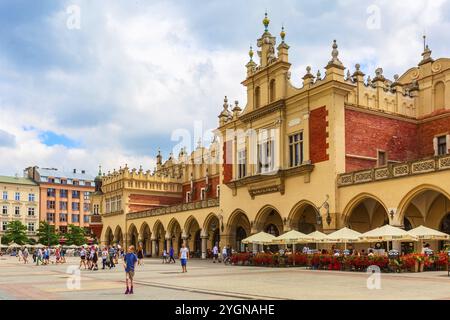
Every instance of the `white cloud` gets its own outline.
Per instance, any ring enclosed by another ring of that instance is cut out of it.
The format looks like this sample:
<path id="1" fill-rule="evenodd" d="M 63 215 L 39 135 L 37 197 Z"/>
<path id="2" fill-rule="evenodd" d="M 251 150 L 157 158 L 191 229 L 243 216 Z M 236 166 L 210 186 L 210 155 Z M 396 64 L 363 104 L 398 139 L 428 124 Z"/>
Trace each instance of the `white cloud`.
<path id="1" fill-rule="evenodd" d="M 67 16 L 64 5 L 40 20 L 41 25 L 16 28 L 30 47 L 48 48 L 49 60 L 28 68 L 0 51 L 0 130 L 8 137 L 14 136 L 15 143 L 0 147 L 1 153 L 7 155 L 0 158 L 0 173 L 12 174 L 31 164 L 86 169 L 95 172 L 98 163 L 109 169 L 128 163 L 131 167 L 153 168 L 156 151 L 159 145 L 170 141 L 171 132 L 179 127 L 192 130 L 195 121 L 202 121 L 207 129 L 216 126 L 224 95 L 228 95 L 230 103 L 237 98 L 243 108 L 245 104 L 245 89 L 239 84 L 245 76 L 248 45 L 256 40 L 263 31 L 260 18 L 253 20 L 255 8 L 260 7 L 261 17 L 266 6 L 271 18 L 270 32 L 277 35 L 282 22 L 286 26 L 294 84 L 299 85 L 307 65 L 311 65 L 314 71 L 322 70 L 330 58 L 332 39 L 337 38 L 339 46 L 340 59 L 353 71 L 355 63 L 362 63 L 365 74 L 373 74 L 376 67 L 383 67 L 386 77 L 403 72 L 420 61 L 422 48 L 421 34 L 426 30 L 434 57 L 450 54 L 446 45 L 449 41 L 449 1 L 371 1 L 341 0 L 332 6 L 321 3 L 302 4 L 289 0 L 283 0 L 279 4 L 255 1 L 226 3 L 218 1 L 203 7 L 168 1 L 141 3 L 79 0 L 65 2 L 78 4 L 81 9 L 81 30 L 66 29 Z M 39 139 L 40 131 L 52 131 L 80 142 L 80 147 L 46 146 Z M 381 9 L 381 30 L 367 30 L 367 7 L 374 4 Z M 32 127 L 36 130 L 23 130 Z"/>

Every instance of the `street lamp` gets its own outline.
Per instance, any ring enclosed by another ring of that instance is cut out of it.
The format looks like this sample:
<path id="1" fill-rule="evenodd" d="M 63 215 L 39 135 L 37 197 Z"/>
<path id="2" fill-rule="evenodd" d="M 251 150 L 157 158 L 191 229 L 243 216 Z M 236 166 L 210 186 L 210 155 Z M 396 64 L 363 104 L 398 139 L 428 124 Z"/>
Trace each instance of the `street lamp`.
<path id="1" fill-rule="evenodd" d="M 317 220 L 317 224 L 322 224 L 322 218 L 320 214 L 320 209 L 323 208 L 326 210 L 327 214 L 326 221 L 328 225 L 330 225 L 332 220 L 329 210 L 329 206 L 328 199 L 329 201 L 329 196 L 327 193 L 326 198 L 326 200 L 324 201 L 320 207 L 316 207 L 317 209 L 317 217 L 316 215 Z"/>

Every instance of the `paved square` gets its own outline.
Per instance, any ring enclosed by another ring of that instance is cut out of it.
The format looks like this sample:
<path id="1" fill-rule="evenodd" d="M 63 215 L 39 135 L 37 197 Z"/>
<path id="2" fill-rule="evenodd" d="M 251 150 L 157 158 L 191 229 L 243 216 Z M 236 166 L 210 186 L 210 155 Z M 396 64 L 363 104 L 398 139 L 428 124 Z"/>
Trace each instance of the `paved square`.
<path id="1" fill-rule="evenodd" d="M 160 259 L 145 259 L 145 266 L 137 266 L 135 278 L 135 294 L 126 296 L 123 293 L 125 288 L 123 267 L 121 263 L 111 270 L 81 270 L 81 287 L 78 291 L 67 288 L 67 281 L 71 279 L 67 269 L 69 265 L 78 265 L 78 258 L 68 258 L 68 263 L 63 265 L 36 266 L 32 264 L 26 265 L 19 263 L 16 258 L 2 256 L 0 260 L 0 299 L 144 299 L 196 300 L 219 299 L 389 299 L 450 299 L 450 279 L 445 272 L 381 274 L 381 290 L 369 290 L 366 283 L 368 275 L 364 273 L 325 271 L 313 271 L 302 268 L 271 268 L 228 266 L 221 264 L 214 264 L 210 261 L 190 260 L 188 264 L 188 274 L 182 274 L 178 260 L 176 264 L 162 264 Z"/>

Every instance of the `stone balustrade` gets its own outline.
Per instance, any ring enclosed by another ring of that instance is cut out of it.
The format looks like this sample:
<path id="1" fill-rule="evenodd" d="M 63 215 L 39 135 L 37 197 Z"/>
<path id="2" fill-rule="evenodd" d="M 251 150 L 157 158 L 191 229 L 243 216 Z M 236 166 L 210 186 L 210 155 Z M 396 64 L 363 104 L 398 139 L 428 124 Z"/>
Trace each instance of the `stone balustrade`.
<path id="1" fill-rule="evenodd" d="M 346 186 L 383 180 L 428 173 L 433 172 L 446 170 L 450 169 L 450 155 L 443 155 L 430 158 L 395 164 L 390 164 L 387 166 L 357 171 L 338 175 L 337 181 L 338 187 L 342 187 Z"/>
<path id="2" fill-rule="evenodd" d="M 128 213 L 127 216 L 127 220 L 131 220 L 149 217 L 186 211 L 205 208 L 214 207 L 219 207 L 219 198 L 215 198 L 211 199 L 194 202 L 180 204 L 172 206 L 165 207 L 152 209 L 138 212 Z"/>

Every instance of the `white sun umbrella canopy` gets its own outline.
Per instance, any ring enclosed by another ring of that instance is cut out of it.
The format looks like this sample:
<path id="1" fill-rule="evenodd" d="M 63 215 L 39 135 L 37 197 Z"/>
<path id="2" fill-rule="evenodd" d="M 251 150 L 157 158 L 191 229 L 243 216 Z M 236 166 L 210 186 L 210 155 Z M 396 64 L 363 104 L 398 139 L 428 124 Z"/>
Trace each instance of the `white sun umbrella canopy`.
<path id="1" fill-rule="evenodd" d="M 272 242 L 275 244 L 292 244 L 293 248 L 293 252 L 295 253 L 295 244 L 302 243 L 306 243 L 312 240 L 312 238 L 305 234 L 295 230 L 291 230 L 275 238 Z M 293 263 L 295 266 L 295 259 L 293 259 Z"/>
<path id="2" fill-rule="evenodd" d="M 13 242 L 9 244 L 8 247 L 9 248 L 20 248 L 23 246 Z"/>
<path id="3" fill-rule="evenodd" d="M 273 239 L 273 243 L 276 244 L 288 244 L 305 243 L 311 241 L 312 241 L 312 237 L 309 236 L 305 234 L 295 230 L 291 230 Z"/>
<path id="4" fill-rule="evenodd" d="M 242 240 L 241 242 L 245 244 L 250 244 L 248 243 L 257 244 L 267 244 L 272 243 L 273 239 L 275 239 L 275 236 L 272 235 L 265 232 L 260 232 L 258 233 L 253 235 L 247 238 Z"/>
<path id="5" fill-rule="evenodd" d="M 323 241 L 330 242 L 342 243 L 353 242 L 358 242 L 361 235 L 362 234 L 354 230 L 345 227 L 332 233 L 326 236 L 327 237 Z"/>
<path id="6" fill-rule="evenodd" d="M 448 234 L 421 225 L 421 226 L 418 227 L 408 231 L 408 233 L 416 237 L 421 240 L 448 240 L 450 237 Z"/>
<path id="7" fill-rule="evenodd" d="M 38 248 L 36 249 L 47 247 L 44 245 L 39 243 L 35 245 L 34 244 L 33 248 Z"/>
<path id="8" fill-rule="evenodd" d="M 345 227 L 332 233 L 326 236 L 326 238 L 323 242 L 334 243 L 344 243 L 345 247 L 346 250 L 347 246 L 347 243 L 351 243 L 358 242 L 361 235 L 362 234 L 354 230 Z"/>
<path id="9" fill-rule="evenodd" d="M 317 243 L 321 242 L 325 242 L 323 241 L 327 240 L 327 235 L 319 231 L 315 231 L 311 233 L 307 235 L 307 236 L 312 238 L 311 242 Z"/>
<path id="10" fill-rule="evenodd" d="M 416 241 L 417 237 L 402 229 L 397 227 L 393 226 L 387 224 L 387 225 L 382 226 L 362 234 L 361 233 L 360 240 L 370 242 L 389 241 L 401 240 L 412 241 Z"/>
<path id="11" fill-rule="evenodd" d="M 3 244 L 0 244 L 0 248 L 8 248 L 8 246 Z"/>

